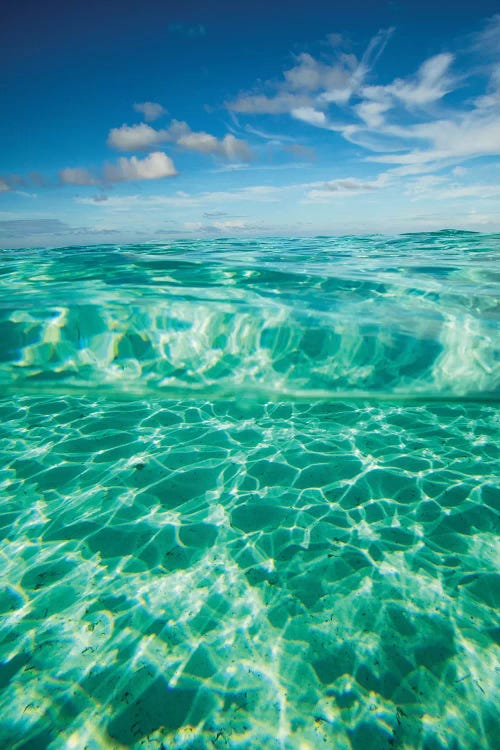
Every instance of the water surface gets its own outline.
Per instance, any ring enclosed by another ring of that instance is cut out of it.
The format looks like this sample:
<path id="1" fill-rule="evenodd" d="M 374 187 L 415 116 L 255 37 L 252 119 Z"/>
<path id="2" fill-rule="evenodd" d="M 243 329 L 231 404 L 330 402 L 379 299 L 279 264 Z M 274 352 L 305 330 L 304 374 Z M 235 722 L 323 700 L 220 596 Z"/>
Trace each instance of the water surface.
<path id="1" fill-rule="evenodd" d="M 495 748 L 500 728 L 497 716 L 500 579 L 498 571 L 500 333 L 499 328 L 500 236 L 445 232 L 394 237 L 234 240 L 0 252 L 0 660 L 0 745 L 13 750 L 155 748 L 420 749 Z"/>

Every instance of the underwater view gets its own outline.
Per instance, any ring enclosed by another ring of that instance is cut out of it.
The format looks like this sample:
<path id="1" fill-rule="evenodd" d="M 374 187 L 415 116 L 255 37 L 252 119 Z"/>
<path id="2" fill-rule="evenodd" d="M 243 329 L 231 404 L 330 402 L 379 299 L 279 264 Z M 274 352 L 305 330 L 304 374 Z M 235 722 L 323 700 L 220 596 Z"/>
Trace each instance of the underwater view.
<path id="1" fill-rule="evenodd" d="M 500 500 L 500 235 L 450 231 L 411 234 L 277 239 L 174 240 L 164 243 L 0 250 L 0 747 L 10 750 L 212 750 L 216 749 L 353 750 L 492 750 L 498 746 L 500 560 L 498 539 Z"/>

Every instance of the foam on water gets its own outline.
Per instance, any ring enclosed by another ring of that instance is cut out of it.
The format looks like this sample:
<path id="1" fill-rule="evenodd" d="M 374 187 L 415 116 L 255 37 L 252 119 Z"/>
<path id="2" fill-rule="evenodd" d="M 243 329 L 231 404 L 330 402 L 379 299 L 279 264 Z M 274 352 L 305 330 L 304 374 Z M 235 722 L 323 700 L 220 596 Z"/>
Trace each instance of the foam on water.
<path id="1" fill-rule="evenodd" d="M 495 748 L 500 728 L 497 715 L 500 578 L 498 570 L 499 458 L 499 237 L 449 232 L 391 238 L 186 242 L 156 245 L 3 252 L 0 274 L 0 619 L 0 745 L 13 750 L 131 748 L 285 748 L 289 750 L 411 748 L 426 750 Z"/>

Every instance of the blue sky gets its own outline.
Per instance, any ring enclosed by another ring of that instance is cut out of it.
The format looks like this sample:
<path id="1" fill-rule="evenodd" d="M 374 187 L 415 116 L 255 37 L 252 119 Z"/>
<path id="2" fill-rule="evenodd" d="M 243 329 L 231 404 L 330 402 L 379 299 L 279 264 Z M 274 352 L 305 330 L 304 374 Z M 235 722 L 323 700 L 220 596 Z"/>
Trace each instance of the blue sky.
<path id="1" fill-rule="evenodd" d="M 447 227 L 485 231 L 500 231 L 500 15 L 495 2 L 367 2 L 253 2 L 251 6 L 226 2 L 129 2 L 7 0 L 0 30 L 0 141 L 0 247 L 159 240 L 182 237 L 339 234 L 436 230 Z"/>

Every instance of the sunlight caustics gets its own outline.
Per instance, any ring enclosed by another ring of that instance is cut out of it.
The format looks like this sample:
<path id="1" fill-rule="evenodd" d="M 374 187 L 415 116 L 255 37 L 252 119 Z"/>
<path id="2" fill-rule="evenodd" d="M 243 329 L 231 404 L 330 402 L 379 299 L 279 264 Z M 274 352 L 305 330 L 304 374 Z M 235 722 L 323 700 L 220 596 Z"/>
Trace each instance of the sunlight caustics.
<path id="1" fill-rule="evenodd" d="M 498 538 L 500 426 L 499 414 L 498 237 L 447 232 L 403 237 L 187 242 L 156 245 L 2 252 L 0 307 L 0 697 L 1 747 L 66 749 L 257 748 L 375 750 L 383 748 L 430 750 L 494 748 L 499 729 L 497 708 L 500 583 Z"/>

